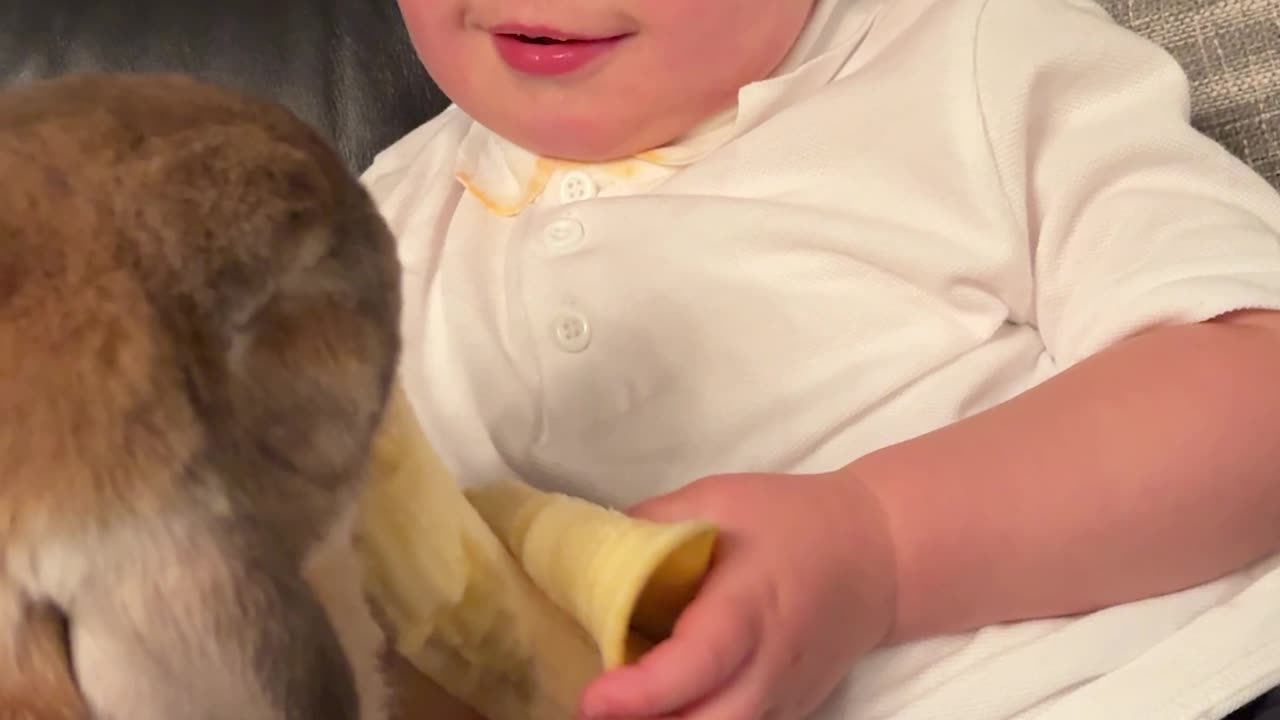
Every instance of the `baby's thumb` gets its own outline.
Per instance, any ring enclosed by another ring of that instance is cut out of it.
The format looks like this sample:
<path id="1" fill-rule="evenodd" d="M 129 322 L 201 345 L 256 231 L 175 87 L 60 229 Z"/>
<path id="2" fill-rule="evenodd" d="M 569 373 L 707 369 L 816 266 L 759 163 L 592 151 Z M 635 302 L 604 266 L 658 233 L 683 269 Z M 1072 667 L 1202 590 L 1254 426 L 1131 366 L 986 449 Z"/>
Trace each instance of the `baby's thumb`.
<path id="1" fill-rule="evenodd" d="M 625 512 L 632 517 L 655 522 L 679 522 L 689 520 L 707 520 L 706 493 L 703 481 L 698 481 L 671 492 L 653 497 L 628 508 Z"/>

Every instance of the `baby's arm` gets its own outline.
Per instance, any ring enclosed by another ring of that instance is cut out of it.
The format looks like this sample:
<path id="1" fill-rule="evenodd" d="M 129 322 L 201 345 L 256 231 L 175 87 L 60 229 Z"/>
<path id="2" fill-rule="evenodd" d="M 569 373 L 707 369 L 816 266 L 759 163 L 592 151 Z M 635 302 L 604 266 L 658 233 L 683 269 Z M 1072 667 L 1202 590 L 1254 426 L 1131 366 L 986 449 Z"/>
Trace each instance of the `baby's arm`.
<path id="1" fill-rule="evenodd" d="M 1231 573 L 1280 549 L 1280 316 L 1264 310 L 1280 306 L 1280 204 L 1271 187 L 1186 125 L 1186 81 L 1167 55 L 1111 26 L 1092 6 L 1075 0 L 992 0 L 983 26 L 976 70 L 996 164 L 1009 190 L 1011 226 L 1027 229 L 1035 245 L 1036 323 L 1061 374 L 1009 402 L 945 429 L 873 454 L 849 466 L 849 476 L 872 486 L 888 512 L 898 554 L 898 613 L 893 639 L 903 640 L 1020 619 L 1073 614 L 1181 589 Z"/>
<path id="2" fill-rule="evenodd" d="M 1231 572 L 1280 549 L 1280 384 L 1275 379 L 1280 363 L 1280 316 L 1271 312 L 1241 314 L 1216 322 L 1155 330 L 1116 345 L 1001 406 L 943 430 L 872 455 L 851 466 L 855 476 L 873 485 L 891 518 L 898 563 L 898 612 L 893 639 L 903 640 L 1020 619 L 1073 614 L 1182 589 Z"/>

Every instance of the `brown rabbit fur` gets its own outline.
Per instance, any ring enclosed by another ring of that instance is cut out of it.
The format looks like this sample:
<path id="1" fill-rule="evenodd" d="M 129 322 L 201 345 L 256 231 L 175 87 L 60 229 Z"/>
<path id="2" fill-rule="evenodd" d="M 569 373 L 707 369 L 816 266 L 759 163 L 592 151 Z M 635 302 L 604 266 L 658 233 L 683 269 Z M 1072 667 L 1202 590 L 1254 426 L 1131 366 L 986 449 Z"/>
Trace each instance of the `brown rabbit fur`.
<path id="1" fill-rule="evenodd" d="M 370 445 L 398 360 L 399 281 L 392 237 L 363 189 L 325 142 L 285 109 L 180 76 L 92 74 L 27 84 L 0 93 L 0 720 L 372 720 L 386 716 L 374 666 L 379 640 L 362 598 L 348 539 Z"/>

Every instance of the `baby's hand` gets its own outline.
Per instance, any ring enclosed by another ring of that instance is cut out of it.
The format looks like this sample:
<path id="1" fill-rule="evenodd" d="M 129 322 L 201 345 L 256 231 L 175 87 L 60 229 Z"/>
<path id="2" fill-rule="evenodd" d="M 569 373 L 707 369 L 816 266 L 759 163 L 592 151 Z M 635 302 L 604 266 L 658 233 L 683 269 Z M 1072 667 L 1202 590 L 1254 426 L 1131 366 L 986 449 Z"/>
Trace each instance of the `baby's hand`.
<path id="1" fill-rule="evenodd" d="M 632 509 L 635 516 L 664 521 L 698 518 L 716 522 L 723 531 L 715 562 L 698 596 L 682 615 L 671 636 L 634 664 L 602 675 L 585 690 L 579 715 L 589 720 L 632 720 L 679 717 L 688 720 L 795 720 L 815 710 L 859 658 L 882 641 L 890 629 L 894 604 L 892 544 L 880 506 L 872 494 L 850 478 L 834 474 L 797 476 L 756 474 L 712 476 Z"/>

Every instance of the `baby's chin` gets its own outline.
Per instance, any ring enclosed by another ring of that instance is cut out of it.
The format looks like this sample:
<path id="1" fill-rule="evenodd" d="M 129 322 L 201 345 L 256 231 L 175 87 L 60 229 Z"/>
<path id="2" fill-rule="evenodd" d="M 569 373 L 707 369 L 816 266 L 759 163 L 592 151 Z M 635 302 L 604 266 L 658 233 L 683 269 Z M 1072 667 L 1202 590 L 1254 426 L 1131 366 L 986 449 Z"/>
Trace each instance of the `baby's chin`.
<path id="1" fill-rule="evenodd" d="M 582 163 L 603 163 L 630 157 L 666 144 L 669 139 L 660 135 L 647 137 L 643 132 L 609 132 L 594 128 L 584 130 L 568 126 L 550 127 L 526 127 L 514 129 L 507 133 L 507 137 L 518 145 L 540 156 Z"/>
<path id="2" fill-rule="evenodd" d="M 664 146 L 683 135 L 698 122 L 699 118 L 683 119 L 668 117 L 664 118 L 642 115 L 624 119 L 597 113 L 574 115 L 547 113 L 536 113 L 510 116 L 484 124 L 513 143 L 539 156 L 583 163 L 602 163 L 630 157 Z"/>

